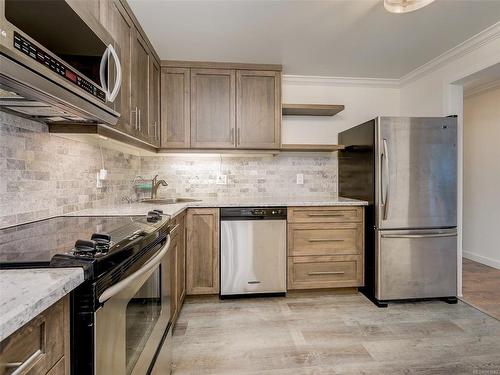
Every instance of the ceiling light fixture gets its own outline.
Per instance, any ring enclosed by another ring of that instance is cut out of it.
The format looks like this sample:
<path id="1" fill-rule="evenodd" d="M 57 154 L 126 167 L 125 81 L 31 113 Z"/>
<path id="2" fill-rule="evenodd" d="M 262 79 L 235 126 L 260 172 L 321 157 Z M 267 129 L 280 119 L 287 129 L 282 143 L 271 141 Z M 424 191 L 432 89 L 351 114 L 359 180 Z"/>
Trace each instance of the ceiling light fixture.
<path id="1" fill-rule="evenodd" d="M 414 11 L 424 7 L 428 5 L 435 0 L 384 0 L 384 6 L 387 11 L 394 13 L 406 13 Z"/>

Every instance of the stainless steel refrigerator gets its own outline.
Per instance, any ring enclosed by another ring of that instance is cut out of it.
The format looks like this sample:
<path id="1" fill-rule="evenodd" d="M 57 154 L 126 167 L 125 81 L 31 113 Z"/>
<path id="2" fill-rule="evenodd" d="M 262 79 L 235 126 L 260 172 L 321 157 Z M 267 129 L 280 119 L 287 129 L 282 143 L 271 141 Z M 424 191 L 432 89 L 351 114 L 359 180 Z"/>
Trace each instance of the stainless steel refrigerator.
<path id="1" fill-rule="evenodd" d="M 339 143 L 346 147 L 339 154 L 339 192 L 341 196 L 367 200 L 365 236 L 365 286 L 361 291 L 379 306 L 386 306 L 388 301 L 429 298 L 440 298 L 455 304 L 457 293 L 457 123 L 456 117 L 432 118 L 379 117 L 339 134 Z"/>

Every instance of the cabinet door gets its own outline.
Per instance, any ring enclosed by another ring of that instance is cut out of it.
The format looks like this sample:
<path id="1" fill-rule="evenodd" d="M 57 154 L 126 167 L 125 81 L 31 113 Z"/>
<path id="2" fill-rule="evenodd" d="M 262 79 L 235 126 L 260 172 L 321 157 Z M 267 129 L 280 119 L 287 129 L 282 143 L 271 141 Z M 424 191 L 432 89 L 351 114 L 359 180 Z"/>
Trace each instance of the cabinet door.
<path id="1" fill-rule="evenodd" d="M 151 64 L 150 65 L 150 81 L 149 90 L 150 94 L 149 113 L 149 126 L 150 142 L 155 145 L 159 147 L 160 139 L 160 67 L 156 60 L 150 57 Z"/>
<path id="2" fill-rule="evenodd" d="M 210 69 L 191 69 L 191 148 L 235 148 L 235 70 Z"/>
<path id="3" fill-rule="evenodd" d="M 280 72 L 270 71 L 237 71 L 237 97 L 236 108 L 237 118 L 236 122 L 237 126 L 237 147 L 251 149 L 276 149 L 280 148 L 281 112 L 281 76 Z"/>
<path id="4" fill-rule="evenodd" d="M 163 68 L 161 74 L 161 148 L 190 148 L 190 143 L 190 68 Z"/>
<path id="5" fill-rule="evenodd" d="M 137 30 L 134 30 L 132 40 L 132 50 L 131 55 L 132 75 L 131 84 L 132 121 L 135 125 L 136 135 L 143 140 L 149 140 L 149 119 L 148 117 L 149 113 L 148 109 L 149 97 L 149 51 L 146 43 Z"/>
<path id="6" fill-rule="evenodd" d="M 219 210 L 212 208 L 202 208 L 200 209 L 189 209 L 187 215 L 187 240 L 186 263 L 186 287 L 188 295 L 203 294 L 219 294 Z"/>
<path id="7" fill-rule="evenodd" d="M 135 124 L 131 120 L 131 65 L 130 61 L 131 55 L 131 44 L 134 31 L 134 25 L 122 5 L 118 0 L 113 1 L 109 0 L 108 19 L 107 29 L 115 40 L 119 47 L 119 51 L 122 71 L 122 81 L 120 91 L 114 102 L 114 109 L 121 114 L 118 121 L 117 128 L 131 135 L 135 134 Z"/>

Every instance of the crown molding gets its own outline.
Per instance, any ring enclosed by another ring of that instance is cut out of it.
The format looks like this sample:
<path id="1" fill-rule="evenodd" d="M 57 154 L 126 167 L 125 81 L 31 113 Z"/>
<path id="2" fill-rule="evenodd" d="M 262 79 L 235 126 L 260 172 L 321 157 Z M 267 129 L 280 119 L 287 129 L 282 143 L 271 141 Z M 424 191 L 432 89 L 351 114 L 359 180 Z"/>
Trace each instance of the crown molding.
<path id="1" fill-rule="evenodd" d="M 324 85 L 347 86 L 355 86 L 387 88 L 399 88 L 399 79 L 369 78 L 341 77 L 314 76 L 296 75 L 283 75 L 282 78 L 283 83 L 310 85 Z"/>
<path id="2" fill-rule="evenodd" d="M 441 67 L 451 61 L 466 55 L 476 50 L 485 45 L 500 39 L 500 22 L 498 22 L 470 38 L 460 44 L 445 52 L 439 56 L 420 66 L 399 79 L 399 84 L 403 85 L 407 84 L 423 75 L 435 70 Z"/>
<path id="3" fill-rule="evenodd" d="M 464 98 L 468 98 L 475 95 L 480 94 L 486 91 L 500 87 L 500 79 L 499 79 L 492 82 L 488 82 L 477 86 L 472 89 L 464 91 Z"/>

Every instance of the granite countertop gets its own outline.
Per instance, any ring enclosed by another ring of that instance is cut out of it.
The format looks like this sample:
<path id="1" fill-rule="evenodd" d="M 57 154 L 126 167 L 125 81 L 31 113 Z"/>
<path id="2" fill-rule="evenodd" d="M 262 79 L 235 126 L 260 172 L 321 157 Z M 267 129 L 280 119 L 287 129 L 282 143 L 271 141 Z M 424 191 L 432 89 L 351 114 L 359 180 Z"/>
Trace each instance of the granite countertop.
<path id="1" fill-rule="evenodd" d="M 138 202 L 129 204 L 120 204 L 109 206 L 88 209 L 68 214 L 70 216 L 85 216 L 130 215 L 143 215 L 150 209 L 162 209 L 165 214 L 170 215 L 174 217 L 189 207 L 233 207 L 284 206 L 288 207 L 297 206 L 363 206 L 368 205 L 368 202 L 359 200 L 341 197 L 327 196 L 318 198 L 296 197 L 286 197 L 242 198 L 199 199 L 200 201 L 171 204 L 155 204 Z"/>
<path id="2" fill-rule="evenodd" d="M 0 270 L 0 342 L 79 285 L 84 281 L 83 270 L 79 268 L 67 268 L 63 269 L 34 269 Z M 284 206 L 290 207 L 295 206 L 365 206 L 367 202 L 353 199 L 331 196 L 317 198 L 298 197 L 288 198 L 284 197 L 207 199 L 191 202 L 171 204 L 160 204 L 140 203 L 124 204 L 88 209 L 68 214 L 68 216 L 100 216 L 143 215 L 152 208 L 162 209 L 164 213 L 174 217 L 189 207 L 219 207 Z"/>
<path id="3" fill-rule="evenodd" d="M 32 269 L 0 270 L 0 342 L 59 300 L 84 281 L 83 269 L 79 268 L 72 268 L 54 269 Z"/>

